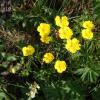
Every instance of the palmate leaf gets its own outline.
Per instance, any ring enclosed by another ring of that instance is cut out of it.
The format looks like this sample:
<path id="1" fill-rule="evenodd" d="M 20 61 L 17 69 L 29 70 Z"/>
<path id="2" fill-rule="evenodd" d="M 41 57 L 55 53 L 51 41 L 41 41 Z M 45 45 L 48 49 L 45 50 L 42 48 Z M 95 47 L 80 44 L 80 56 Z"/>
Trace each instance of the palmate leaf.
<path id="1" fill-rule="evenodd" d="M 98 71 L 91 69 L 93 68 L 85 67 L 85 68 L 81 68 L 76 71 L 75 74 L 77 74 L 81 75 L 81 77 L 82 81 L 87 82 L 87 81 L 93 83 L 94 81 L 95 83 L 99 75 Z"/>

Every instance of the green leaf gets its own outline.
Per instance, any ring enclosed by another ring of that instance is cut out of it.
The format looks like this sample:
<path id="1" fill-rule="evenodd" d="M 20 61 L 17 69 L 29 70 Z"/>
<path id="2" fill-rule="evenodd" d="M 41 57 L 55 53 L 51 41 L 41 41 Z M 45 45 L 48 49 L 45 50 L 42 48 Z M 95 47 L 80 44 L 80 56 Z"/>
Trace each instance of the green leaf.
<path id="1" fill-rule="evenodd" d="M 94 9 L 94 11 L 96 14 L 97 23 L 100 24 L 100 0 L 93 0 L 94 7 L 93 5 Z"/>
<path id="2" fill-rule="evenodd" d="M 5 93 L 0 91 L 0 100 L 9 100 L 6 98 L 6 94 Z"/>
<path id="3" fill-rule="evenodd" d="M 7 60 L 8 61 L 16 61 L 17 59 L 15 55 L 8 55 Z"/>
<path id="4" fill-rule="evenodd" d="M 87 67 L 83 68 L 81 68 L 76 71 L 75 73 L 81 75 L 81 76 L 82 81 L 86 82 L 84 81 L 92 82 L 90 83 L 96 82 L 97 79 L 99 75 L 99 73 L 91 68 Z"/>

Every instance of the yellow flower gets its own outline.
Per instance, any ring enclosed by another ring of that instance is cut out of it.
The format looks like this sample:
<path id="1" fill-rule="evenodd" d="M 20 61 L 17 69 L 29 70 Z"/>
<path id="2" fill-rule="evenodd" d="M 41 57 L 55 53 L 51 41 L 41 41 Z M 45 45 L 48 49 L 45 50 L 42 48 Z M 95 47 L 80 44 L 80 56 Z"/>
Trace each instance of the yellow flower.
<path id="1" fill-rule="evenodd" d="M 85 39 L 92 39 L 93 37 L 93 32 L 91 30 L 87 29 L 83 29 L 82 32 L 82 37 Z"/>
<path id="2" fill-rule="evenodd" d="M 46 23 L 42 23 L 38 26 L 37 30 L 40 34 L 41 37 L 48 36 L 50 33 L 50 25 Z"/>
<path id="3" fill-rule="evenodd" d="M 68 27 L 63 27 L 65 28 L 60 28 L 59 31 L 59 37 L 62 39 L 70 39 L 72 37 L 73 33 L 73 31 Z"/>
<path id="4" fill-rule="evenodd" d="M 55 18 L 55 22 L 57 26 L 61 27 L 65 27 L 69 25 L 69 22 L 67 17 L 66 16 L 62 16 L 60 19 L 60 16 L 56 16 Z"/>
<path id="5" fill-rule="evenodd" d="M 67 44 L 66 44 L 65 48 L 72 53 L 76 53 L 79 49 L 80 51 L 80 46 L 82 45 L 78 42 L 80 41 L 75 38 L 74 37 L 71 41 L 71 39 L 67 40 Z"/>
<path id="6" fill-rule="evenodd" d="M 83 27 L 91 30 L 94 28 L 94 25 L 92 21 L 84 21 L 83 23 Z"/>
<path id="7" fill-rule="evenodd" d="M 32 55 L 35 51 L 34 47 L 33 47 L 30 45 L 26 46 L 28 47 L 24 47 L 22 48 L 23 56 L 28 56 Z"/>
<path id="8" fill-rule="evenodd" d="M 49 44 L 50 41 L 51 43 L 52 39 L 50 36 L 45 36 L 40 38 L 41 42 L 48 44 Z"/>
<path id="9" fill-rule="evenodd" d="M 43 60 L 45 63 L 49 63 L 53 61 L 54 59 L 54 57 L 52 53 L 45 53 L 43 59 Z"/>
<path id="10" fill-rule="evenodd" d="M 61 73 L 66 70 L 67 66 L 65 61 L 63 61 L 57 60 L 55 63 L 54 68 L 58 71 L 56 72 Z"/>

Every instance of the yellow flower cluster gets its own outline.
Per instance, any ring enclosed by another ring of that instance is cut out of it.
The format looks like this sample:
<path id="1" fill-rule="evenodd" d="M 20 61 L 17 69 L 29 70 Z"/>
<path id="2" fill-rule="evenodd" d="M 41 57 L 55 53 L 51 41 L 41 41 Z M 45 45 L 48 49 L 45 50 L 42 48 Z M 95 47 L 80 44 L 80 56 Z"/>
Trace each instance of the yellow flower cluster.
<path id="1" fill-rule="evenodd" d="M 70 39 L 72 37 L 73 33 L 73 31 L 69 28 L 68 24 L 69 26 L 69 22 L 67 17 L 66 16 L 62 16 L 61 19 L 58 15 L 57 17 L 56 15 L 55 20 L 56 25 L 60 27 L 59 31 L 58 29 L 59 33 L 59 37 L 62 39 Z"/>
<path id="2" fill-rule="evenodd" d="M 83 28 L 86 28 L 82 30 L 82 37 L 85 39 L 92 39 L 93 38 L 93 34 L 92 30 L 94 27 L 94 25 L 92 21 L 84 21 L 83 24 Z"/>
<path id="3" fill-rule="evenodd" d="M 66 42 L 65 47 L 68 51 L 72 53 L 76 53 L 77 51 L 81 49 L 81 45 L 79 40 L 76 38 L 72 38 L 73 35 L 73 31 L 70 29 L 69 24 L 68 18 L 65 16 L 59 17 L 61 16 L 56 16 L 55 19 L 55 23 L 58 27 L 59 25 L 58 34 L 59 32 L 59 37 L 62 39 L 66 39 Z M 38 26 L 37 31 L 38 31 L 41 38 L 39 39 L 44 43 L 49 44 L 50 41 L 52 41 L 52 39 L 50 35 L 50 24 L 44 23 L 42 23 Z M 86 39 L 91 39 L 93 38 L 93 34 L 92 30 L 94 27 L 94 26 L 93 22 L 89 21 L 84 21 L 83 26 L 84 29 L 82 31 L 82 37 Z M 56 72 L 61 73 L 65 71 L 67 67 L 67 65 L 65 61 L 63 60 L 57 60 L 55 63 L 54 68 L 58 71 Z M 34 47 L 33 47 L 30 45 L 27 46 L 22 48 L 22 51 L 24 56 L 28 56 L 32 55 L 35 51 Z M 52 62 L 54 59 L 55 58 L 53 54 L 49 52 L 47 53 L 45 53 L 43 57 L 43 62 L 47 63 L 47 64 Z M 14 73 L 14 70 L 11 71 Z"/>
<path id="4" fill-rule="evenodd" d="M 42 23 L 38 26 L 37 31 L 38 31 L 41 38 L 40 37 L 41 42 L 48 44 L 50 44 L 48 43 L 52 40 L 50 36 L 49 37 L 50 33 L 50 25 L 46 23 Z"/>
<path id="5" fill-rule="evenodd" d="M 55 63 L 54 68 L 58 71 L 56 72 L 61 73 L 65 71 L 67 67 L 67 65 L 65 61 L 63 61 L 57 60 Z"/>
<path id="6" fill-rule="evenodd" d="M 67 67 L 66 62 L 64 61 L 57 60 L 55 63 L 54 68 L 58 71 L 56 72 L 61 73 L 65 71 Z M 45 53 L 43 57 L 43 62 L 47 63 L 47 64 L 52 62 L 54 59 L 54 57 L 52 53 Z"/>
<path id="7" fill-rule="evenodd" d="M 55 21 L 56 25 L 60 27 L 59 32 L 59 37 L 62 39 L 67 39 L 67 43 L 65 47 L 69 52 L 74 53 L 76 53 L 79 49 L 80 51 L 80 47 L 81 45 L 79 43 L 79 42 L 80 41 L 75 38 L 71 39 L 73 34 L 73 31 L 69 28 L 68 24 L 69 26 L 69 22 L 67 17 L 65 16 L 61 17 L 61 18 L 58 16 L 56 16 Z"/>
<path id="8" fill-rule="evenodd" d="M 26 46 L 28 47 L 24 47 L 22 48 L 23 56 L 28 56 L 33 55 L 33 54 L 35 51 L 34 47 L 30 45 Z"/>
<path id="9" fill-rule="evenodd" d="M 65 47 L 65 48 L 72 53 L 76 53 L 79 49 L 80 51 L 81 44 L 78 42 L 80 41 L 75 38 L 72 39 L 68 40 L 67 39 L 67 43 Z"/>

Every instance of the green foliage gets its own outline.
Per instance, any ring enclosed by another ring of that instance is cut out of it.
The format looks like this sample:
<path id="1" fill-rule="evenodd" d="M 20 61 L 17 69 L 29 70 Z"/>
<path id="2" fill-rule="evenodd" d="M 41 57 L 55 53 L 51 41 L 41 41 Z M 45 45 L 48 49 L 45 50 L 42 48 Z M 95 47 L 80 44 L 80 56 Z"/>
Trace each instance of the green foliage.
<path id="1" fill-rule="evenodd" d="M 0 98 L 1 100 L 6 99 L 6 96 L 4 92 L 0 91 Z"/>
<path id="2" fill-rule="evenodd" d="M 88 67 L 84 67 L 86 68 L 81 68 L 76 71 L 76 74 L 77 72 L 80 76 L 81 74 L 81 78 L 83 82 L 85 81 L 92 82 L 90 83 L 95 82 L 96 82 L 100 72 L 99 73 Z M 99 71 L 100 71 L 100 70 L 99 69 Z"/>
<path id="3" fill-rule="evenodd" d="M 95 92 L 92 93 L 93 97 L 94 100 L 99 100 L 100 94 L 100 84 L 98 82 L 97 86 L 92 90 Z"/>
<path id="4" fill-rule="evenodd" d="M 9 19 L 5 20 L 3 17 L 3 13 L 0 17 L 0 30 L 2 30 L 6 32 L 11 32 L 9 33 L 13 36 L 11 38 L 7 38 L 8 34 L 2 34 L 2 31 L 0 31 L 0 100 L 29 100 L 31 99 L 29 95 L 26 94 L 30 93 L 30 87 L 35 81 L 41 87 L 33 100 L 99 100 L 100 96 L 100 39 L 99 41 L 100 36 L 98 31 L 99 29 L 95 25 L 99 23 L 100 11 L 100 0 L 92 0 L 94 1 L 90 3 L 93 4 L 93 15 L 90 14 L 89 11 L 90 8 L 87 8 L 88 2 L 87 0 L 81 0 L 83 1 L 77 0 L 32 0 L 32 7 L 29 8 L 25 3 L 26 0 L 13 0 L 12 10 L 12 14 Z M 37 31 L 37 26 L 42 22 L 50 23 L 51 27 L 56 31 L 54 28 L 55 27 L 54 19 L 56 15 L 66 15 L 69 17 L 70 25 L 74 32 L 74 36 L 72 37 L 77 37 L 80 41 L 82 43 L 81 50 L 78 52 L 74 54 L 69 53 L 64 47 L 66 40 L 62 41 L 61 39 L 55 37 L 56 32 L 52 31 L 53 42 L 49 44 L 43 44 L 40 42 L 40 38 Z M 68 65 L 67 69 L 64 73 L 60 74 L 55 71 L 54 66 L 54 62 L 53 62 L 49 64 L 45 64 L 42 60 L 44 53 L 48 52 L 50 51 L 53 53 L 55 57 L 54 61 L 58 59 L 65 60 Z M 83 40 L 81 36 L 82 22 L 82 21 L 86 21 L 84 20 L 91 20 L 95 21 L 96 20 L 95 24 L 94 37 L 93 39 L 89 41 L 87 40 Z M 27 45 L 28 44 L 34 44 L 35 52 L 33 56 L 25 57 L 23 57 L 21 50 L 22 47 Z M 21 35 L 23 37 L 20 39 Z M 16 40 L 17 42 L 13 41 Z"/>
<path id="5" fill-rule="evenodd" d="M 93 0 L 94 8 L 94 9 L 96 16 L 97 23 L 100 24 L 100 0 Z"/>

